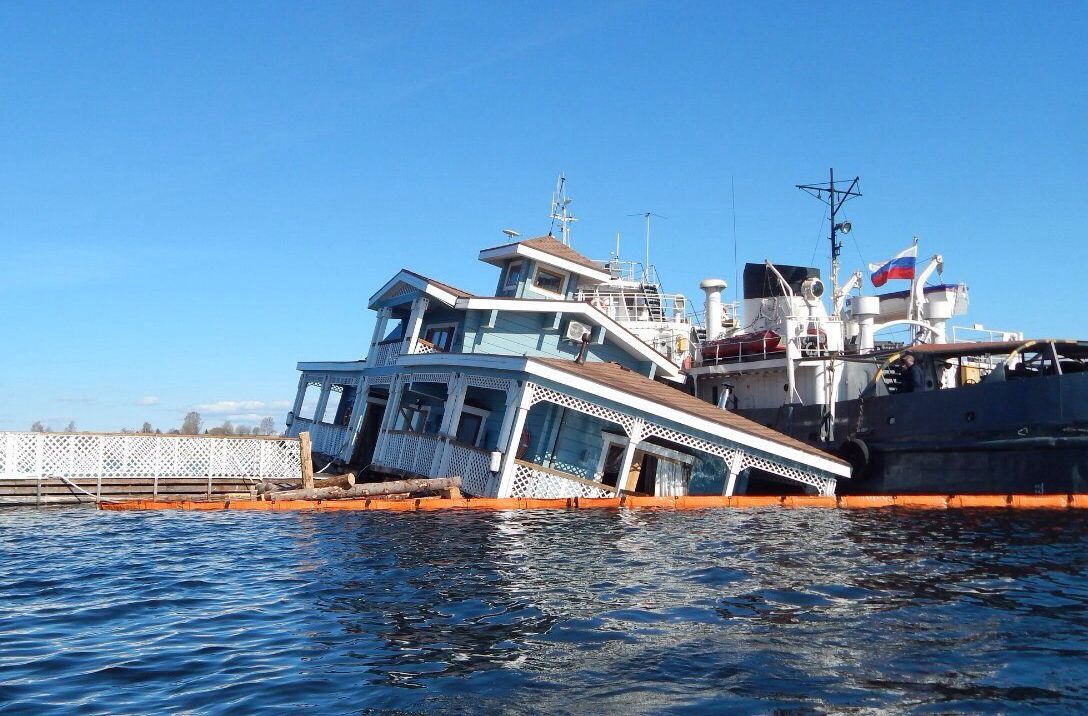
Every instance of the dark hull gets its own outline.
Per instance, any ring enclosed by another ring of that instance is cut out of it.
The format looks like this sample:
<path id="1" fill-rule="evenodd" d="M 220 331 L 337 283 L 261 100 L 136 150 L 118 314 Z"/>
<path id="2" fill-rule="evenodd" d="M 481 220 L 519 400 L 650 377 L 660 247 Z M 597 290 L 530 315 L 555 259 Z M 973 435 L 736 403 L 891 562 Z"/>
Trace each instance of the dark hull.
<path id="1" fill-rule="evenodd" d="M 781 409 L 738 411 L 745 416 L 849 459 L 856 466 L 854 479 L 839 482 L 840 494 L 1063 494 L 1088 492 L 1088 373 L 1046 376 L 919 393 L 881 396 L 838 403 L 834 440 L 821 441 L 821 409 L 817 406 L 785 406 Z"/>

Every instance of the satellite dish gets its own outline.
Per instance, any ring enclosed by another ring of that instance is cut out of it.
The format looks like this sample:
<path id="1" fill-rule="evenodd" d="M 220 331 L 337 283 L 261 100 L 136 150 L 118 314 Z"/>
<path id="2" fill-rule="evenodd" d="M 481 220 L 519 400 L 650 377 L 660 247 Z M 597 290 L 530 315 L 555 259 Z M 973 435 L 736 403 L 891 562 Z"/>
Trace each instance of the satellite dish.
<path id="1" fill-rule="evenodd" d="M 518 232 L 512 229 L 503 229 L 502 231 L 507 237 L 512 238 L 516 238 L 520 236 Z"/>

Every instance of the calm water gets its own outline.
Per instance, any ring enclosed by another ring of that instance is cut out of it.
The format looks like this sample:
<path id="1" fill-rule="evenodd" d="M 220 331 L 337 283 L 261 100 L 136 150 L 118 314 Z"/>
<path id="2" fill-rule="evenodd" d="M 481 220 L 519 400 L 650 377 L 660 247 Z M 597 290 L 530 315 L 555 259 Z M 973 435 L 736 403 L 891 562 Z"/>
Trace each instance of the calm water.
<path id="1" fill-rule="evenodd" d="M 294 712 L 492 712 L 671 713 L 684 712 L 1082 712 L 1088 708 L 1088 515 L 1084 513 L 977 511 L 924 512 L 804 510 L 661 512 L 554 511 L 465 514 L 102 513 L 83 509 L 42 511 L 0 509 L 0 713 Z"/>

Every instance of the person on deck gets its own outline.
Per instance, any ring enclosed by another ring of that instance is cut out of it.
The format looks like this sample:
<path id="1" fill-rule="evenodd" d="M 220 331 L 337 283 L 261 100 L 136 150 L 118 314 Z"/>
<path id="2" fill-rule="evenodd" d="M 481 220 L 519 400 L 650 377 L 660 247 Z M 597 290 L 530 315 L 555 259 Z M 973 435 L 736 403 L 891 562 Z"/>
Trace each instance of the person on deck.
<path id="1" fill-rule="evenodd" d="M 902 392 L 921 392 L 925 387 L 925 383 L 923 373 L 920 366 L 917 365 L 914 356 L 908 353 L 904 355 L 901 361 L 902 377 Z"/>

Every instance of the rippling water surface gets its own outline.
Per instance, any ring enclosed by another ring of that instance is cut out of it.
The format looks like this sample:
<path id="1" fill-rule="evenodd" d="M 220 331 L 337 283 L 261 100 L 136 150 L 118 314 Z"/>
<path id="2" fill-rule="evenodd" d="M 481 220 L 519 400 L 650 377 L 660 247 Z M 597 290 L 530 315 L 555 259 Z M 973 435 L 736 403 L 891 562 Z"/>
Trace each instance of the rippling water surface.
<path id="1" fill-rule="evenodd" d="M 0 511 L 0 713 L 104 713 L 293 711 L 664 713 L 668 712 L 1079 712 L 1088 708 L 1088 514 L 1075 512 L 762 510 L 433 513 L 125 513 L 21 509 Z"/>

